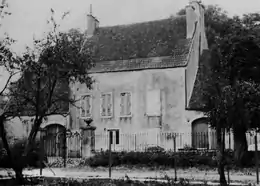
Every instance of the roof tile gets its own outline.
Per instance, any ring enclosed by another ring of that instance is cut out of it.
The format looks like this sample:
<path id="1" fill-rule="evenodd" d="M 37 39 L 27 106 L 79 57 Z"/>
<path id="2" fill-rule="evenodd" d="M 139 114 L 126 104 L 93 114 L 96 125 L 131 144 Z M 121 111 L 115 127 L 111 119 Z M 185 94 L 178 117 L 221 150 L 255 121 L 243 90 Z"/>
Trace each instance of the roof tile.
<path id="1" fill-rule="evenodd" d="M 107 72 L 118 71 L 133 70 L 153 68 L 165 68 L 183 66 L 186 64 L 190 46 L 190 39 L 186 39 L 186 16 L 177 16 L 179 17 L 140 23 L 107 27 L 102 27 L 98 28 L 93 36 L 89 38 L 87 43 L 94 48 L 94 59 L 96 63 L 95 67 L 90 72 Z M 156 57 L 163 57 L 163 61 L 159 61 L 155 65 L 151 59 Z M 163 56 L 172 56 L 167 58 Z M 131 59 L 139 59 L 137 60 L 129 60 Z M 144 59 L 149 58 L 148 61 Z"/>
<path id="2" fill-rule="evenodd" d="M 209 69 L 208 71 L 209 66 L 207 65 L 209 61 L 210 57 L 210 51 L 208 50 L 204 50 L 200 58 L 199 65 L 199 66 L 196 77 L 192 94 L 191 98 L 188 104 L 188 109 L 195 110 L 203 110 L 205 107 L 204 91 L 206 91 L 206 79 L 209 74 L 208 75 Z"/>
<path id="3" fill-rule="evenodd" d="M 162 56 L 143 58 L 132 59 L 120 60 L 106 61 L 96 62 L 95 66 L 90 70 L 90 73 L 112 72 L 121 71 L 128 71 L 146 69 L 164 68 L 168 68 L 181 67 L 186 66 L 187 62 L 187 58 L 189 53 L 191 43 L 191 39 L 186 39 L 181 41 L 181 45 L 177 46 L 182 48 L 181 50 L 177 48 L 172 51 L 176 55 L 170 56 Z"/>

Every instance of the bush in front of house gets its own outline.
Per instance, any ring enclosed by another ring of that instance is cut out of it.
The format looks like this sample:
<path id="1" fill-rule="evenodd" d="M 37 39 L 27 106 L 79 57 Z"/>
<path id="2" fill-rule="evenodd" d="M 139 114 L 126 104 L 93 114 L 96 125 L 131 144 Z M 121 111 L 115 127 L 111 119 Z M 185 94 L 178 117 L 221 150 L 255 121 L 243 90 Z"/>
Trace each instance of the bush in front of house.
<path id="1" fill-rule="evenodd" d="M 26 140 L 24 139 L 19 139 L 14 141 L 14 143 L 10 145 L 10 149 L 12 154 L 12 158 L 15 165 L 15 166 L 22 167 L 30 167 L 39 168 L 40 166 L 40 161 L 39 163 L 40 157 L 40 152 L 39 141 L 37 141 L 36 140 L 35 145 L 30 153 L 28 153 L 27 157 L 23 157 L 24 147 L 25 149 Z M 12 168 L 11 164 L 7 155 L 6 150 L 2 147 L 0 150 L 0 167 L 3 168 Z M 47 161 L 47 160 L 46 156 L 44 160 Z M 44 163 L 42 166 L 44 167 Z"/>
<path id="2" fill-rule="evenodd" d="M 127 165 L 141 165 L 150 167 L 159 166 L 170 167 L 174 167 L 175 161 L 177 167 L 185 168 L 192 167 L 204 166 L 217 167 L 217 160 L 213 158 L 212 154 L 205 152 L 206 153 L 184 152 L 160 151 L 155 152 L 153 151 L 147 151 L 145 152 L 112 152 L 112 166 Z M 109 164 L 109 151 L 104 151 L 102 152 L 95 153 L 95 155 L 85 160 L 85 165 L 89 165 L 91 167 L 99 167 L 97 166 L 107 167 Z"/>

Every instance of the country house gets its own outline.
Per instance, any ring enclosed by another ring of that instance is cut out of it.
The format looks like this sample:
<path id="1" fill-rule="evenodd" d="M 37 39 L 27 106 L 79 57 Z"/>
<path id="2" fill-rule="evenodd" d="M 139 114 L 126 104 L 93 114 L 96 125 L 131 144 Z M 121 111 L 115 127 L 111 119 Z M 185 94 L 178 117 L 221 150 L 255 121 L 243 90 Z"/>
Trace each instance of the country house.
<path id="1" fill-rule="evenodd" d="M 92 90 L 88 90 L 86 86 L 82 84 L 74 85 L 72 89 L 73 95 L 81 100 L 79 105 L 81 109 L 70 107 L 70 124 L 69 128 L 79 131 L 82 126 L 86 125 L 85 120 L 90 118 L 93 119 L 92 125 L 96 127 L 95 134 L 105 133 L 106 130 L 113 129 L 109 134 L 115 138 L 111 143 L 116 146 L 124 142 L 120 134 L 142 132 L 149 132 L 150 138 L 155 140 L 155 136 L 159 131 L 168 132 L 186 133 L 197 132 L 207 132 L 209 129 L 202 112 L 197 111 L 200 107 L 202 102 L 199 90 L 200 80 L 200 63 L 206 60 L 207 46 L 207 39 L 205 34 L 204 15 L 204 8 L 199 1 L 190 1 L 190 3 L 186 8 L 186 15 L 177 17 L 134 24 L 105 27 L 99 27 L 99 21 L 92 15 L 87 15 L 87 23 L 86 40 L 94 44 L 96 66 L 90 70 L 90 75 L 96 80 Z M 186 137 L 183 139 L 187 145 L 191 143 L 190 138 Z M 95 139 L 95 146 L 100 146 L 99 140 Z"/>
<path id="2" fill-rule="evenodd" d="M 114 149 L 141 150 L 148 145 L 163 144 L 167 148 L 173 148 L 173 140 L 166 134 L 170 132 L 188 134 L 179 136 L 177 149 L 187 145 L 198 147 L 202 142 L 197 143 L 191 133 L 201 133 L 206 134 L 203 139 L 203 144 L 199 147 L 208 148 L 212 145 L 210 135 L 206 135 L 210 129 L 207 123 L 206 118 L 201 110 L 203 106 L 203 97 L 200 91 L 203 80 L 203 65 L 208 63 L 208 48 L 204 22 L 204 6 L 196 0 L 190 0 L 190 4 L 186 6 L 186 15 L 173 17 L 165 19 L 126 25 L 120 25 L 105 27 L 99 27 L 99 21 L 91 14 L 87 15 L 86 41 L 92 43 L 94 47 L 94 57 L 96 64 L 89 72 L 95 81 L 93 89 L 89 90 L 85 85 L 77 83 L 71 86 L 72 95 L 79 99 L 78 105 L 81 109 L 70 105 L 68 117 L 56 116 L 49 116 L 41 127 L 54 132 L 58 132 L 65 128 L 77 134 L 74 140 L 66 140 L 68 153 L 81 154 L 85 146 L 91 149 L 108 149 L 108 137 Z M 52 157 L 61 153 L 64 140 L 56 138 L 49 140 L 46 144 L 47 151 L 50 151 Z M 95 127 L 95 130 L 89 133 L 80 134 L 89 119 L 93 120 L 90 125 Z M 24 136 L 28 135 L 30 128 L 30 119 L 24 119 Z M 55 141 L 53 148 L 49 146 Z M 14 123 L 20 122 L 18 118 Z"/>

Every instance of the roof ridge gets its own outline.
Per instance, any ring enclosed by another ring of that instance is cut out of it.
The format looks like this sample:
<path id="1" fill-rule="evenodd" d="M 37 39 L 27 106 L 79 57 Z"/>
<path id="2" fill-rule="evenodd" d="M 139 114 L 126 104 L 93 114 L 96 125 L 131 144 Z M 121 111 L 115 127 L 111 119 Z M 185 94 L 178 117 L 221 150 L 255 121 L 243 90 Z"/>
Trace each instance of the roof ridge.
<path id="1" fill-rule="evenodd" d="M 175 16 L 166 18 L 162 18 L 160 19 L 147 21 L 137 22 L 126 24 L 121 24 L 106 26 L 100 26 L 99 28 L 101 29 L 106 28 L 121 27 L 125 27 L 137 25 L 142 24 L 146 24 L 158 22 L 167 20 L 171 20 L 173 21 L 179 18 L 182 18 L 187 16 L 185 15 L 179 15 Z"/>

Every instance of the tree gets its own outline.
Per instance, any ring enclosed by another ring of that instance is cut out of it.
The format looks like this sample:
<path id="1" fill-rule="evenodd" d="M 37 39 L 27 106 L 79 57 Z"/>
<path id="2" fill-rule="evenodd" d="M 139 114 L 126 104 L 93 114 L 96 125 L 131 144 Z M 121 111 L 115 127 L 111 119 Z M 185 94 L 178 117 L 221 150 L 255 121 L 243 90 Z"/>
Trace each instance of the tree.
<path id="1" fill-rule="evenodd" d="M 236 16 L 232 18 L 228 18 L 215 36 L 213 44 L 210 48 L 211 52 L 211 73 L 208 77 L 206 94 L 208 99 L 206 102 L 207 108 L 207 113 L 212 122 L 211 123 L 213 127 L 217 128 L 233 130 L 234 135 L 235 149 L 234 157 L 238 164 L 243 165 L 246 163 L 247 155 L 246 157 L 247 147 L 246 132 L 250 129 L 258 127 L 256 122 L 259 117 L 259 91 L 259 81 L 260 63 L 259 30 L 257 26 L 253 24 L 259 16 L 255 14 L 248 15 L 245 15 L 241 18 Z M 215 116 L 219 121 L 213 122 Z"/>
<path id="2" fill-rule="evenodd" d="M 245 15 L 241 18 L 235 16 L 230 18 L 227 14 L 221 7 L 214 5 L 208 5 L 205 10 L 205 20 L 206 32 L 211 58 L 204 66 L 205 77 L 204 88 L 204 95 L 206 106 L 204 110 L 209 119 L 210 126 L 216 129 L 217 139 L 217 144 L 219 152 L 219 166 L 220 182 L 226 184 L 224 172 L 225 161 L 224 154 L 224 131 L 233 129 L 235 141 L 235 160 L 242 165 L 246 157 L 247 146 L 246 135 L 247 130 L 256 127 L 259 110 L 257 105 L 259 105 L 258 98 L 259 94 L 258 90 L 259 70 L 259 42 L 257 38 L 260 38 L 259 24 L 260 16 L 256 13 Z M 184 9 L 176 13 L 179 15 L 185 15 Z"/>
<path id="3" fill-rule="evenodd" d="M 15 66 L 8 61 L 4 62 L 13 68 L 12 69 L 16 68 L 21 72 L 21 76 L 18 81 L 8 87 L 8 91 L 4 96 L 8 96 L 8 103 L 0 118 L 3 117 L 3 122 L 8 118 L 26 115 L 34 118 L 32 126 L 32 129 L 29 134 L 23 156 L 21 158 L 25 161 L 28 154 L 32 149 L 37 134 L 44 119 L 49 116 L 58 114 L 66 116 L 69 113 L 67 109 L 69 104 L 73 104 L 78 100 L 70 95 L 70 85 L 76 82 L 85 83 L 89 89 L 91 88 L 92 80 L 87 71 L 94 65 L 92 58 L 92 52 L 91 48 L 86 47 L 86 43 L 84 43 L 84 34 L 82 34 L 76 30 L 71 30 L 67 33 L 61 32 L 58 30 L 59 26 L 53 18 L 54 11 L 52 9 L 52 16 L 49 23 L 52 24 L 52 29 L 43 40 L 34 40 L 34 49 L 27 48 L 26 52 L 21 57 L 15 60 Z M 16 173 L 16 177 L 20 179 L 22 178 L 22 169 L 26 165 L 22 164 L 18 166 L 12 165 Z M 5 143 L 5 148 L 9 149 L 8 143 Z M 4 134 L 2 138 L 6 141 Z M 13 154 L 7 154 L 11 157 Z"/>
<path id="4" fill-rule="evenodd" d="M 211 66 L 216 69 L 212 71 L 208 83 L 211 79 L 211 84 L 215 86 L 219 86 L 219 92 L 226 86 L 232 86 L 230 87 L 226 87 L 226 91 L 228 90 L 232 91 L 228 94 L 235 96 L 244 97 L 239 91 L 244 90 L 241 86 L 245 86 L 247 91 L 251 92 L 256 90 L 257 83 L 259 79 L 258 62 L 258 52 L 260 33 L 260 28 L 259 24 L 260 18 L 260 13 L 252 13 L 244 15 L 241 18 L 236 16 L 230 18 L 222 8 L 216 5 L 208 5 L 205 10 L 205 18 L 206 34 L 210 51 L 211 51 Z M 232 108 L 238 107 L 237 110 L 232 111 L 235 116 L 238 111 L 241 112 L 240 117 L 233 118 L 234 121 L 227 126 L 226 129 L 233 129 L 235 140 L 235 158 L 237 162 L 242 165 L 243 163 L 243 159 L 246 159 L 247 144 L 246 139 L 246 130 L 253 129 L 257 126 L 251 122 L 251 124 L 249 124 L 252 118 L 244 117 L 247 112 L 246 108 L 251 111 L 253 110 L 249 108 L 249 105 L 254 106 L 253 102 L 249 103 L 244 107 L 238 106 L 238 100 L 233 100 Z M 239 81 L 235 80 L 238 74 L 234 74 L 234 72 L 241 71 Z M 176 14 L 181 15 L 185 15 L 185 10 L 183 9 Z M 221 84 L 214 83 L 214 81 L 220 81 L 221 78 L 224 78 Z M 227 117 L 232 117 L 231 109 Z M 232 72 L 225 71 L 225 69 L 233 69 Z M 212 79 L 216 73 L 219 73 L 215 79 Z M 212 94 L 218 95 L 216 89 Z M 248 84 L 252 85 L 251 91 L 248 86 Z M 207 107 L 213 107 L 209 103 Z M 247 94 L 247 99 L 251 100 Z M 256 111 L 254 111 L 252 115 L 255 115 Z M 241 123 L 242 120 L 247 122 Z M 220 63 L 216 61 L 222 61 Z M 233 80 L 233 83 L 229 82 Z M 236 86 L 233 85 L 240 85 Z"/>

